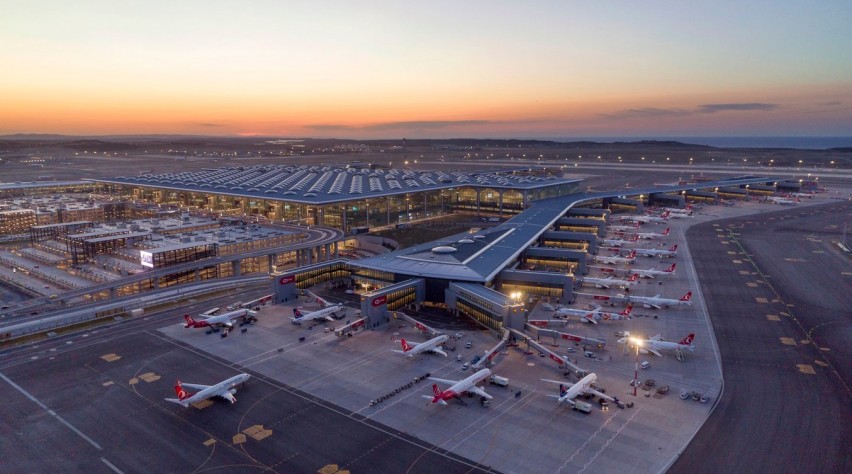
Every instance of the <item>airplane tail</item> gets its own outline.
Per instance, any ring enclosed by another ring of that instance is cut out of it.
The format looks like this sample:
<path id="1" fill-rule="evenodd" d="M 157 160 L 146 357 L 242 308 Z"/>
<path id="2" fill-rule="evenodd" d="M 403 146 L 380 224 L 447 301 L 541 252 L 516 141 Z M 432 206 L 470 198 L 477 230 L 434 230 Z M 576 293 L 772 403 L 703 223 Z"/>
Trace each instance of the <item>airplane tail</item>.
<path id="1" fill-rule="evenodd" d="M 567 394 L 568 390 L 566 386 L 562 384 L 559 385 L 559 390 L 560 398 L 565 396 Z"/>
<path id="2" fill-rule="evenodd" d="M 692 296 L 692 292 L 690 291 L 680 298 L 680 301 L 689 302 L 690 302 Z"/>
<path id="3" fill-rule="evenodd" d="M 441 392 L 437 384 L 433 384 L 432 387 L 435 397 L 437 397 L 441 395 Z"/>
<path id="4" fill-rule="evenodd" d="M 679 342 L 679 345 L 692 346 L 693 341 L 695 336 L 694 333 L 691 333 L 688 335 Z"/>
<path id="5" fill-rule="evenodd" d="M 629 277 L 627 281 L 630 282 L 638 281 L 636 280 L 639 278 L 639 274 L 635 273 Z"/>
<path id="6" fill-rule="evenodd" d="M 636 256 L 636 251 L 635 249 L 631 251 L 631 252 L 628 256 L 628 258 L 635 258 Z"/>
<path id="7" fill-rule="evenodd" d="M 660 216 L 664 219 L 665 219 L 669 218 L 670 214 L 670 211 L 666 211 Z"/>
<path id="8" fill-rule="evenodd" d="M 676 264 L 677 263 L 672 263 L 672 264 L 665 272 L 673 273 L 675 272 Z"/>
<path id="9" fill-rule="evenodd" d="M 632 304 L 628 304 L 628 305 L 620 314 L 619 312 L 620 315 L 626 317 L 624 318 L 629 318 L 629 316 L 631 313 L 633 308 Z"/>
<path id="10" fill-rule="evenodd" d="M 187 314 L 186 313 L 184 317 L 185 321 L 185 328 L 188 328 L 193 326 L 195 322 L 191 316 Z"/>
<path id="11" fill-rule="evenodd" d="M 293 308 L 294 317 L 297 319 L 301 318 L 303 315 L 297 308 Z"/>
<path id="12" fill-rule="evenodd" d="M 405 340 L 403 337 L 401 340 L 401 344 L 403 352 L 407 352 L 411 350 L 412 348 Z"/>
<path id="13" fill-rule="evenodd" d="M 190 397 L 191 395 L 182 388 L 182 383 L 178 380 L 174 388 L 179 401 L 182 401 Z"/>
<path id="14" fill-rule="evenodd" d="M 669 250 L 673 252 L 677 251 L 678 245 L 676 244 L 674 244 Z"/>
<path id="15" fill-rule="evenodd" d="M 668 236 L 670 232 L 670 228 L 666 228 L 664 232 L 662 233 L 664 236 Z"/>
<path id="16" fill-rule="evenodd" d="M 632 237 L 632 242 L 637 242 L 639 238 L 639 235 L 638 234 L 634 234 L 633 239 Z"/>

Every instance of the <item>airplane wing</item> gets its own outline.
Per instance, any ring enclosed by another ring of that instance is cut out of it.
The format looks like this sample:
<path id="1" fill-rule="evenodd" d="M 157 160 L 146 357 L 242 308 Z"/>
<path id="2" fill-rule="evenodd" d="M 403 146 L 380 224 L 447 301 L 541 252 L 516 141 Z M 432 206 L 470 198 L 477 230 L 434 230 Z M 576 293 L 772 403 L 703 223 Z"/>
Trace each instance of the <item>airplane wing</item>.
<path id="1" fill-rule="evenodd" d="M 473 393 L 482 397 L 484 397 L 487 399 L 492 399 L 493 397 L 482 389 L 474 385 L 475 386 L 472 386 L 468 389 L 465 391 Z"/>
<path id="2" fill-rule="evenodd" d="M 587 392 L 595 395 L 601 398 L 614 402 L 615 400 L 610 396 L 591 388 L 590 388 L 586 390 Z"/>
<path id="3" fill-rule="evenodd" d="M 658 351 L 652 348 L 647 348 L 648 351 L 654 354 L 659 357 L 662 357 L 662 354 Z"/>
<path id="4" fill-rule="evenodd" d="M 430 380 L 450 385 L 453 385 L 459 382 L 458 380 L 454 380 L 442 379 L 430 376 L 429 379 Z"/>
<path id="5" fill-rule="evenodd" d="M 546 382 L 553 383 L 559 385 L 563 385 L 569 388 L 573 386 L 574 384 L 575 383 L 564 381 L 559 381 L 547 379 L 539 379 Z"/>
<path id="6" fill-rule="evenodd" d="M 448 354 L 439 348 L 437 347 L 433 348 L 432 347 L 431 352 L 433 352 L 439 354 L 445 357 L 448 357 Z"/>
<path id="7" fill-rule="evenodd" d="M 185 383 L 183 383 L 182 381 L 181 386 L 184 387 L 200 391 L 212 387 L 208 385 Z"/>
<path id="8" fill-rule="evenodd" d="M 220 391 L 215 393 L 215 396 L 218 396 L 223 398 L 227 400 L 232 403 L 236 403 L 236 400 L 232 393 L 228 390 L 224 389 Z"/>

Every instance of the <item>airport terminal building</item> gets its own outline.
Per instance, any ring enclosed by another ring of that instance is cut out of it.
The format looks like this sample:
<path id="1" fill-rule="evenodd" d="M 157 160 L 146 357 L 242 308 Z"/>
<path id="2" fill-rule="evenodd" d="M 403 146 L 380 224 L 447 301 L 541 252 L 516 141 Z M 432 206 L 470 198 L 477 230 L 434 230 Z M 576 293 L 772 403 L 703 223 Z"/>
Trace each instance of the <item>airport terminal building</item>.
<path id="1" fill-rule="evenodd" d="M 130 196 L 132 200 L 172 206 L 219 215 L 229 215 L 336 228 L 349 235 L 365 228 L 386 227 L 455 212 L 464 211 L 490 216 L 512 216 L 520 213 L 537 201 L 578 192 L 580 180 L 541 176 L 540 169 L 525 169 L 474 173 L 388 169 L 362 166 L 339 167 L 323 166 L 258 165 L 155 175 L 151 174 L 98 181 L 109 195 Z"/>

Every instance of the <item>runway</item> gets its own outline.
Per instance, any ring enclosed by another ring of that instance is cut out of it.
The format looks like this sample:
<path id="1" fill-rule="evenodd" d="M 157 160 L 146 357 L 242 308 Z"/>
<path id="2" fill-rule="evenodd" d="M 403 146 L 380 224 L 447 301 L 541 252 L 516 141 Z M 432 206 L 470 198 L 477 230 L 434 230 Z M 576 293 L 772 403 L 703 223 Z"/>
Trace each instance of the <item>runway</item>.
<path id="1" fill-rule="evenodd" d="M 27 357 L 16 357 L 0 365 L 0 396 L 5 401 L 0 407 L 3 472 L 187 472 L 227 468 L 227 472 L 336 472 L 340 470 L 367 472 L 488 472 L 487 468 L 475 464 L 402 433 L 274 381 L 254 376 L 244 389 L 238 388 L 236 405 L 218 400 L 203 408 L 184 408 L 163 399 L 175 396 L 173 386 L 176 380 L 199 384 L 213 384 L 242 371 L 239 367 L 183 346 L 141 325 L 135 333 L 115 334 L 109 331 L 44 343 L 26 350 Z"/>
<path id="2" fill-rule="evenodd" d="M 721 466 L 741 472 L 851 472 L 848 442 L 852 437 L 850 399 L 852 324 L 852 292 L 848 291 L 852 277 L 850 261 L 831 240 L 839 240 L 843 221 L 849 219 L 852 203 L 844 201 L 811 207 L 795 208 L 697 225 L 686 232 L 721 353 L 725 390 L 714 412 L 670 470 L 675 473 L 716 473 Z"/>

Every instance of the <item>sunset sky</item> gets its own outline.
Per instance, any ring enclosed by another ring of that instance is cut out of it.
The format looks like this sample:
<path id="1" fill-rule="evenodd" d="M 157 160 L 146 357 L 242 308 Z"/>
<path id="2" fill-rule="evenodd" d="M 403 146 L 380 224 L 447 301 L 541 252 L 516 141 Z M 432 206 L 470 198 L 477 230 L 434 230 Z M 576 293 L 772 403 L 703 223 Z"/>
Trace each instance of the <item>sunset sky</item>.
<path id="1" fill-rule="evenodd" d="M 0 0 L 0 134 L 23 133 L 105 134 L 160 133 L 361 138 L 442 137 L 747 136 L 852 136 L 852 1 L 568 1 L 266 1 L 24 1 Z"/>

